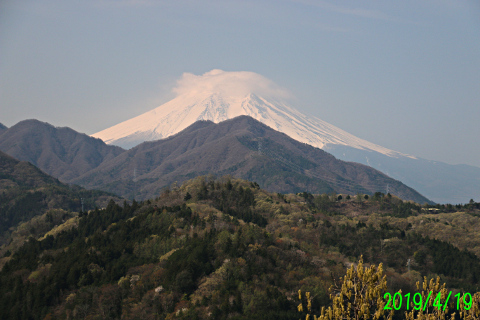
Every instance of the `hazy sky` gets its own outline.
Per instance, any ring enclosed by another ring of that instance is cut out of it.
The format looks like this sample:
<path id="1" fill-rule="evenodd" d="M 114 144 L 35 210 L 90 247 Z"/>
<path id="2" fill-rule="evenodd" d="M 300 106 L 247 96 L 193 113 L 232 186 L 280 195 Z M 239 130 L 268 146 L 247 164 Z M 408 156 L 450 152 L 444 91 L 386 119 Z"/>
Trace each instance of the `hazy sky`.
<path id="1" fill-rule="evenodd" d="M 152 109 L 172 98 L 172 90 L 184 72 L 200 75 L 213 69 L 229 71 L 253 71 L 288 89 L 293 96 L 292 105 L 304 113 L 316 116 L 362 138 L 391 149 L 429 159 L 455 164 L 468 164 L 480 166 L 480 2 L 476 0 L 329 1 L 313 0 L 242 0 L 194 1 L 116 0 L 82 1 L 0 0 L 0 122 L 10 127 L 23 119 L 36 118 L 58 126 L 68 126 L 78 131 L 91 134 Z"/>

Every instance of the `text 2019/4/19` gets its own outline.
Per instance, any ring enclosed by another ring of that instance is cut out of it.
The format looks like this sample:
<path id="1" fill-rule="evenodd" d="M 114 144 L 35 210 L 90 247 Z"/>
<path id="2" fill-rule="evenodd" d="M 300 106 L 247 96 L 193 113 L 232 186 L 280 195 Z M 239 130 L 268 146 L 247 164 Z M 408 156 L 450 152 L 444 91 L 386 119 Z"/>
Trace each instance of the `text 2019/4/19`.
<path id="1" fill-rule="evenodd" d="M 430 291 L 427 298 L 423 301 L 422 293 L 415 293 L 412 297 L 412 293 L 408 293 L 403 296 L 400 292 L 395 293 L 393 296 L 388 292 L 384 294 L 384 298 L 387 302 L 385 306 L 384 305 L 384 310 L 400 310 L 402 305 L 403 300 L 406 299 L 406 309 L 409 310 L 410 308 L 410 302 L 412 302 L 414 309 L 419 311 L 421 310 L 425 311 L 427 309 L 430 299 L 434 299 L 433 302 L 432 306 L 445 311 L 447 305 L 449 301 L 452 291 L 450 291 L 444 303 L 441 302 L 442 297 L 440 291 L 435 298 L 432 297 L 432 291 Z M 462 295 L 460 292 L 453 296 L 456 300 L 456 309 L 459 311 L 461 307 L 465 310 L 469 310 L 471 308 L 473 301 L 472 297 L 470 293 L 466 293 Z M 460 302 L 463 302 L 462 306 Z"/>

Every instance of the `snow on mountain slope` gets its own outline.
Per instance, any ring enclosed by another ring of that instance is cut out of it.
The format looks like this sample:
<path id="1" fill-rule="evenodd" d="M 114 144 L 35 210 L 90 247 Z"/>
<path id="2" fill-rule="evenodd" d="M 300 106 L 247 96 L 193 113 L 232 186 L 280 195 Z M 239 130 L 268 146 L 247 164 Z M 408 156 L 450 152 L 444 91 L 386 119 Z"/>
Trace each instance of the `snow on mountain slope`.
<path id="1" fill-rule="evenodd" d="M 354 136 L 318 118 L 306 116 L 282 102 L 288 94 L 269 80 L 258 74 L 251 72 L 227 72 L 220 70 L 213 70 L 200 76 L 187 73 L 178 81 L 178 85 L 175 91 L 178 97 L 152 110 L 92 135 L 103 140 L 107 143 L 127 148 L 133 147 L 145 141 L 157 140 L 176 134 L 198 120 L 210 120 L 216 123 L 242 115 L 248 115 L 276 130 L 284 133 L 296 140 L 320 148 L 324 148 L 328 145 L 339 145 L 348 146 L 362 150 L 375 151 L 391 157 L 403 157 L 416 158 L 374 144 Z"/>

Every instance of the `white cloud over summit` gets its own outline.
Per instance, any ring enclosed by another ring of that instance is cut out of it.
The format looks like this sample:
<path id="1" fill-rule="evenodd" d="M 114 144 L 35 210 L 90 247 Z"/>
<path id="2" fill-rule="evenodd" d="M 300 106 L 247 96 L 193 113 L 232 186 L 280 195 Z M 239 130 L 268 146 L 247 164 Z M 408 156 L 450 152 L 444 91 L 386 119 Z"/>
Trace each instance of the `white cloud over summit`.
<path id="1" fill-rule="evenodd" d="M 203 93 L 212 93 L 216 92 L 224 94 L 231 97 L 243 97 L 251 93 L 266 97 L 281 99 L 287 99 L 292 97 L 288 90 L 282 88 L 267 78 L 257 73 L 244 71 L 234 72 L 229 72 L 218 69 L 214 69 L 201 75 L 195 75 L 191 73 L 184 73 L 181 78 L 177 81 L 177 85 L 173 90 L 177 95 Z"/>

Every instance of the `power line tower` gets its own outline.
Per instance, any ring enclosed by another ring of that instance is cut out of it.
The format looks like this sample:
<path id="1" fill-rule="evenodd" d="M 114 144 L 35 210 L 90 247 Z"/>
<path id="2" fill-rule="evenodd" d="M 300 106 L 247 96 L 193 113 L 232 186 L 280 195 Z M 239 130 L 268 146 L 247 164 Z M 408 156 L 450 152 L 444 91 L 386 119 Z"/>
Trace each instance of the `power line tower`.
<path id="1" fill-rule="evenodd" d="M 81 200 L 82 212 L 84 212 L 84 198 L 81 198 Z"/>
<path id="2" fill-rule="evenodd" d="M 134 182 L 133 191 L 133 200 L 135 200 L 136 194 L 136 168 L 134 168 L 133 175 L 133 184 Z"/>

